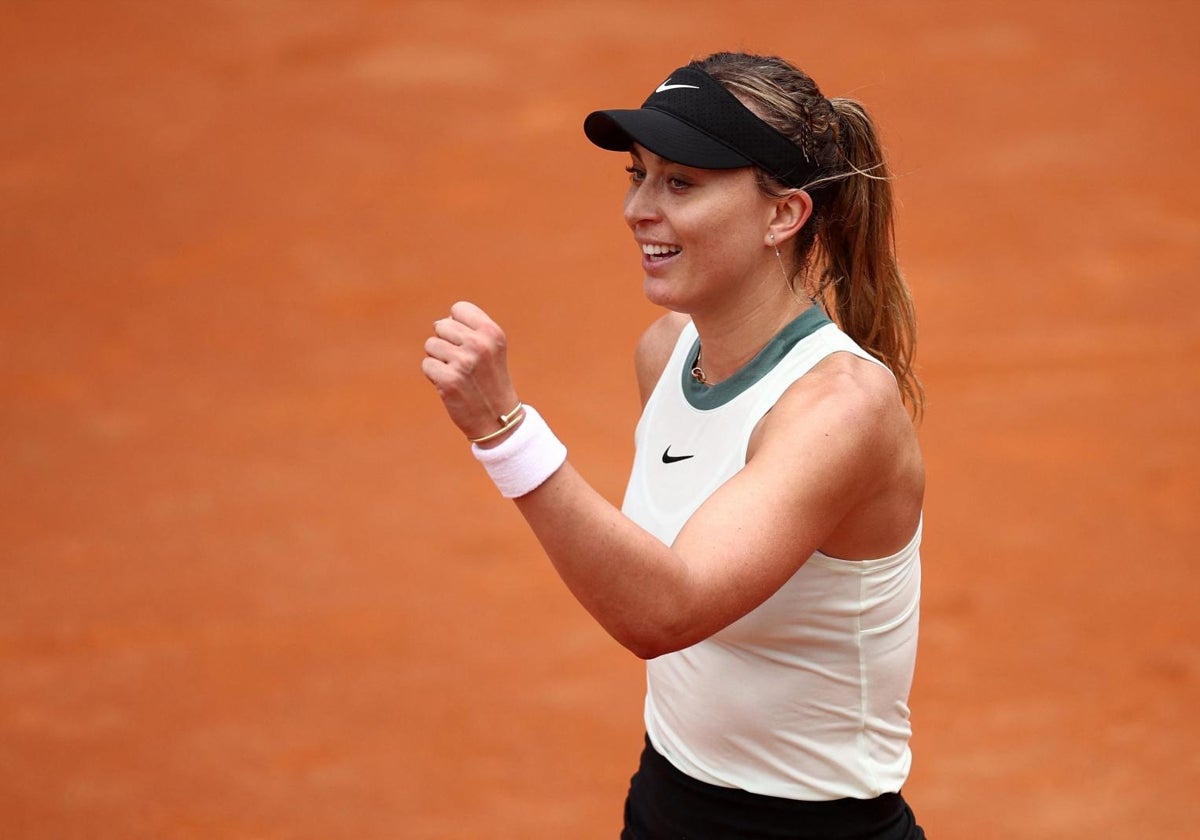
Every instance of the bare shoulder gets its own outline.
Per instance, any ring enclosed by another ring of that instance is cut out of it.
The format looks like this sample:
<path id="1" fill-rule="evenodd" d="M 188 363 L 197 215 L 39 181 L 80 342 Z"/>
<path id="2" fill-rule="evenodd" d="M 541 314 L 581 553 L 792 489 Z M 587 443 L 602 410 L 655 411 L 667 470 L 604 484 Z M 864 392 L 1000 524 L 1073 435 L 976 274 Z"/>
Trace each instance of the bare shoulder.
<path id="1" fill-rule="evenodd" d="M 844 421 L 853 421 L 853 425 L 865 424 L 870 432 L 877 434 L 893 427 L 906 430 L 911 428 L 894 376 L 883 366 L 848 352 L 836 352 L 815 365 L 810 372 L 795 383 L 785 396 L 789 402 L 811 405 L 813 401 L 818 401 L 826 411 L 831 411 Z"/>
<path id="2" fill-rule="evenodd" d="M 635 353 L 635 365 L 641 401 L 644 406 L 663 371 L 681 333 L 690 320 L 689 316 L 669 311 L 650 325 L 638 341 Z"/>
<path id="3" fill-rule="evenodd" d="M 885 367 L 847 352 L 837 352 L 825 359 L 793 384 L 761 422 L 751 442 L 752 452 L 771 450 L 771 460 L 798 458 L 797 463 L 822 464 L 831 490 L 835 489 L 843 501 L 842 514 L 831 525 L 819 548 L 832 556 L 854 559 L 884 556 L 906 545 L 919 519 L 924 493 L 924 467 L 916 431 L 892 374 Z"/>

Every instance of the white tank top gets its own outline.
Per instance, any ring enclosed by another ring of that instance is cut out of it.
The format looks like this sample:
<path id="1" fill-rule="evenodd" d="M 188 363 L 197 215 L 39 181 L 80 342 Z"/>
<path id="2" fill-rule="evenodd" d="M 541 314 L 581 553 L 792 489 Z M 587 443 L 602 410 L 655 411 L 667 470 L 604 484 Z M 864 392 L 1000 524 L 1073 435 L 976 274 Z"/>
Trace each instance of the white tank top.
<path id="1" fill-rule="evenodd" d="M 900 790 L 911 765 L 908 698 L 915 662 L 919 609 L 921 527 L 899 553 L 878 560 L 844 561 L 815 552 L 783 586 L 757 608 L 704 641 L 647 662 L 646 729 L 653 746 L 683 773 L 705 782 L 778 797 L 814 801 L 847 797 L 868 798 Z M 696 508 L 743 466 L 751 431 L 791 384 L 829 354 L 843 351 L 874 360 L 814 307 L 796 319 L 736 375 L 707 389 L 689 375 L 699 345 L 694 325 L 686 325 L 637 425 L 635 462 L 623 505 L 624 513 L 669 546 Z"/>

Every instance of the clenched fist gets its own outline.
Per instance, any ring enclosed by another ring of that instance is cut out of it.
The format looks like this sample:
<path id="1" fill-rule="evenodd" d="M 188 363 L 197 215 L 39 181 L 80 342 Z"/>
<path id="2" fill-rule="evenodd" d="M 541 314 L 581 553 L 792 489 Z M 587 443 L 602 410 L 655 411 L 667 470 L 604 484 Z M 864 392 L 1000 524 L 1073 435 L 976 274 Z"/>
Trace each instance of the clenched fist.
<path id="1" fill-rule="evenodd" d="M 433 335 L 426 340 L 424 347 L 426 355 L 422 362 L 422 372 L 435 387 L 451 419 L 468 438 L 480 438 L 497 431 L 503 424 L 501 417 L 520 404 L 507 368 L 505 333 L 484 311 L 472 303 L 459 301 L 450 308 L 450 315 L 435 322 Z"/>

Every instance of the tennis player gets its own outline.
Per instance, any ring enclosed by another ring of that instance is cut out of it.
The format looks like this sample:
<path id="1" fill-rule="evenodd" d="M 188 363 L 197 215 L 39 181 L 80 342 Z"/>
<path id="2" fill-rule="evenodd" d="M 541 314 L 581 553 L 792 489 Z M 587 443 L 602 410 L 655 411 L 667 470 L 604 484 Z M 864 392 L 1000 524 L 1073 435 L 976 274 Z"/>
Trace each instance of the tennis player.
<path id="1" fill-rule="evenodd" d="M 456 302 L 426 342 L 423 370 L 503 495 L 513 499 L 576 599 L 615 639 L 646 662 L 645 745 L 626 800 L 623 840 L 734 838 L 913 840 L 925 837 L 901 793 L 911 765 L 908 699 L 917 649 L 924 470 L 913 423 L 924 397 L 914 371 L 914 306 L 894 256 L 892 188 L 876 131 L 863 106 L 849 99 L 827 99 L 810 77 L 780 58 L 721 52 L 674 70 L 659 81 L 639 109 L 594 111 L 583 125 L 592 143 L 627 156 L 630 181 L 623 212 L 637 249 L 647 298 L 667 311 L 638 342 L 635 365 L 643 404 L 631 477 L 620 511 L 604 500 L 566 460 L 566 448 L 518 391 L 507 370 L 505 332 L 473 303 Z"/>

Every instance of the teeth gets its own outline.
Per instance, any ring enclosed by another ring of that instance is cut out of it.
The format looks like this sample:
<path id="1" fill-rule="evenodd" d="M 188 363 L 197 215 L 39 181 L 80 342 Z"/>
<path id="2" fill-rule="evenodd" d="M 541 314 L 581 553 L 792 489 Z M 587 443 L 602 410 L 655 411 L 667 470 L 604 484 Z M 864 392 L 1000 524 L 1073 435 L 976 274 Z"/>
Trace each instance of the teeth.
<path id="1" fill-rule="evenodd" d="M 642 244 L 642 250 L 645 255 L 652 256 L 658 256 L 677 253 L 682 249 L 678 246 L 670 245 Z"/>

